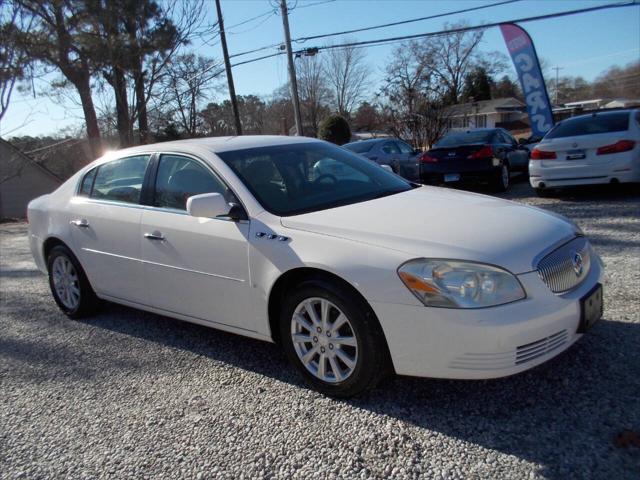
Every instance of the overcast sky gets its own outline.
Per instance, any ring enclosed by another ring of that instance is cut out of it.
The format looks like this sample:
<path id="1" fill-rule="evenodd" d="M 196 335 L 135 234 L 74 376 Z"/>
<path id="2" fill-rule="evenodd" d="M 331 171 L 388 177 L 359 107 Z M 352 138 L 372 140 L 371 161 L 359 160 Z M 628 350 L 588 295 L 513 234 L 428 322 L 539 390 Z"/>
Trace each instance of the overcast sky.
<path id="1" fill-rule="evenodd" d="M 640 58 L 640 5 L 523 24 L 532 37 L 539 55 L 550 67 L 561 66 L 560 75 L 582 76 L 590 80 L 612 65 L 624 65 Z M 291 35 L 296 38 L 425 16 L 494 3 L 498 0 L 459 0 L 455 1 L 421 0 L 307 0 L 289 0 Z M 6 136 L 51 134 L 64 127 L 82 124 L 82 110 L 70 100 L 63 104 L 45 94 L 53 76 L 35 82 L 36 98 L 30 93 L 15 93 L 11 105 L 0 126 L 0 135 Z M 502 21 L 610 3 L 605 0 L 523 0 L 515 3 L 457 15 L 349 35 L 352 39 L 365 40 L 440 30 L 445 22 L 467 21 L 472 24 Z M 236 67 L 233 73 L 237 95 L 257 94 L 267 95 L 287 81 L 286 58 L 282 56 Z M 235 28 L 229 28 L 227 41 L 231 54 L 283 41 L 282 22 L 280 15 L 267 15 Z M 225 23 L 229 27 L 274 9 L 268 0 L 221 0 Z M 395 45 L 384 45 L 366 48 L 367 58 L 378 80 Z M 487 30 L 480 50 L 507 53 L 498 28 Z M 221 58 L 220 44 L 209 46 L 195 42 L 190 48 L 203 55 Z M 294 44 L 294 48 L 321 46 L 331 41 L 338 43 L 345 38 L 326 39 Z M 215 21 L 215 5 L 213 0 L 206 0 L 207 15 Z M 211 101 L 219 101 L 225 98 L 223 92 Z M 258 56 L 276 51 L 275 49 L 253 55 Z M 508 75 L 516 78 L 511 65 Z M 236 61 L 253 58 L 250 54 Z"/>

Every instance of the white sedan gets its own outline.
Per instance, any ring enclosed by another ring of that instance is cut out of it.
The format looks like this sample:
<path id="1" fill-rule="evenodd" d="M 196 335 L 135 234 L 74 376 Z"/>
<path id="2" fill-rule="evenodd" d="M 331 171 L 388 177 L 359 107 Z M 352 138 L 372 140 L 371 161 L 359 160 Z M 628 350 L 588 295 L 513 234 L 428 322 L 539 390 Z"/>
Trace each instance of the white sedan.
<path id="1" fill-rule="evenodd" d="M 568 348 L 602 315 L 602 263 L 578 227 L 566 219 L 541 210 L 487 196 L 413 184 L 341 148 L 314 139 L 266 136 L 198 139 L 137 147 L 111 153 L 82 169 L 53 193 L 31 201 L 28 210 L 31 249 L 38 267 L 48 274 L 53 297 L 63 312 L 74 319 L 91 313 L 102 299 L 279 344 L 303 376 L 318 390 L 336 396 L 352 396 L 375 384 L 386 373 L 460 379 L 479 379 L 513 375 L 546 361 Z M 331 174 L 313 167 L 331 163 Z"/>
<path id="2" fill-rule="evenodd" d="M 544 196 L 549 189 L 572 186 L 598 184 L 640 182 L 640 109 L 596 112 L 567 119 L 556 125 L 532 151 L 529 164 L 530 183 L 539 195 Z"/>

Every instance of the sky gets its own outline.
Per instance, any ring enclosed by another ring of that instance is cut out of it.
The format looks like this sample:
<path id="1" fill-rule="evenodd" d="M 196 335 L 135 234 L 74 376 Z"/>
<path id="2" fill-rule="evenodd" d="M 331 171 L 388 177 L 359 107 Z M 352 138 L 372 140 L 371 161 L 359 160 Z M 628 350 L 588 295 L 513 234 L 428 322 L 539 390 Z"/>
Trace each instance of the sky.
<path id="1" fill-rule="evenodd" d="M 581 76 L 590 81 L 612 65 L 624 65 L 640 59 L 640 5 L 594 12 L 521 24 L 532 37 L 539 56 L 549 68 L 560 67 L 560 76 Z M 289 18 L 292 39 L 438 14 L 497 2 L 497 0 L 299 0 L 288 0 L 291 12 Z M 48 91 L 54 75 L 35 81 L 36 98 L 32 92 L 15 92 L 9 109 L 0 124 L 0 135 L 9 137 L 23 135 L 50 135 L 64 128 L 82 125 L 82 110 L 75 102 L 52 97 Z M 441 30 L 446 22 L 468 21 L 471 25 L 509 20 L 625 1 L 587 0 L 521 0 L 514 3 L 451 16 L 349 35 L 348 39 L 358 41 L 415 34 Z M 280 14 L 266 14 L 274 9 L 275 0 L 221 0 L 229 50 L 231 54 L 281 42 L 283 38 L 282 20 Z M 287 82 L 286 56 L 279 56 L 233 68 L 236 95 L 268 95 Z M 374 85 L 378 82 L 396 44 L 366 48 L 367 60 L 373 71 Z M 498 27 L 485 32 L 480 51 L 508 54 Z M 187 49 L 202 55 L 222 59 L 220 43 L 210 45 L 195 40 Z M 292 44 L 294 49 L 318 46 L 345 41 L 344 36 Z M 205 0 L 205 15 L 215 21 L 216 16 L 214 0 Z M 232 63 L 274 52 L 274 49 L 232 59 Z M 227 96 L 223 90 L 209 101 L 223 101 Z M 233 26 L 264 13 L 266 15 L 238 27 Z M 515 72 L 509 62 L 508 75 L 515 79 Z"/>

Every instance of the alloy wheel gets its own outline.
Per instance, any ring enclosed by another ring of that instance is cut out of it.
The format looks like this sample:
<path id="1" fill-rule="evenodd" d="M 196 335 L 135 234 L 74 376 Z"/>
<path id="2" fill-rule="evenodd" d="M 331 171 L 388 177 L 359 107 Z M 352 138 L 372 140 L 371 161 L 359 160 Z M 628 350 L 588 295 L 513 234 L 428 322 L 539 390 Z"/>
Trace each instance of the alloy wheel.
<path id="1" fill-rule="evenodd" d="M 79 306 L 80 300 L 80 288 L 78 275 L 75 268 L 70 260 L 66 257 L 61 255 L 55 258 L 52 268 L 52 278 L 55 291 L 59 299 L 66 308 L 73 310 Z"/>
<path id="2" fill-rule="evenodd" d="M 333 303 L 323 298 L 314 297 L 303 300 L 295 309 L 291 320 L 291 337 L 296 354 L 306 369 L 317 378 L 325 382 L 332 383 L 342 382 L 351 376 L 354 371 L 358 361 L 358 347 L 355 332 L 347 316 Z"/>

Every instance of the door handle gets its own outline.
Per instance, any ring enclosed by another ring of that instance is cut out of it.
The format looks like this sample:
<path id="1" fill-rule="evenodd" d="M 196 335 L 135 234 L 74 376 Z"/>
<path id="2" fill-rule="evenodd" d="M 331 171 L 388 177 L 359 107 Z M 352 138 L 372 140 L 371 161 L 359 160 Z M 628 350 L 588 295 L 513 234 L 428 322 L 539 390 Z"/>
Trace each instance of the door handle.
<path id="1" fill-rule="evenodd" d="M 70 224 L 80 228 L 88 228 L 89 226 L 89 222 L 85 219 L 78 219 L 70 221 Z"/>
<path id="2" fill-rule="evenodd" d="M 151 240 L 164 241 L 165 237 L 159 232 L 155 231 L 151 233 L 144 233 L 144 238 Z"/>

